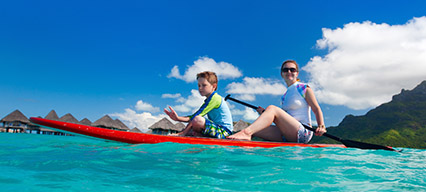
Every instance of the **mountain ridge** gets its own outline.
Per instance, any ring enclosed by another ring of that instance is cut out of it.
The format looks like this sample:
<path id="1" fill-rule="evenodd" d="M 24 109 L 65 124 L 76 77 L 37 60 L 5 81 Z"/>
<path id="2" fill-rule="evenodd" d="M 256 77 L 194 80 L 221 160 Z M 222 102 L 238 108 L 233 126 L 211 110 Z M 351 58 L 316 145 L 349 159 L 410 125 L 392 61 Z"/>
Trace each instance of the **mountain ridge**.
<path id="1" fill-rule="evenodd" d="M 359 116 L 347 115 L 338 126 L 327 128 L 328 133 L 342 138 L 377 144 L 386 145 L 397 147 L 426 148 L 426 80 L 423 81 L 412 90 L 406 90 L 402 89 L 400 93 L 393 96 L 391 101 L 383 104 L 369 111 L 365 115 Z M 311 143 L 334 143 L 336 142 L 325 137 L 314 137 Z"/>

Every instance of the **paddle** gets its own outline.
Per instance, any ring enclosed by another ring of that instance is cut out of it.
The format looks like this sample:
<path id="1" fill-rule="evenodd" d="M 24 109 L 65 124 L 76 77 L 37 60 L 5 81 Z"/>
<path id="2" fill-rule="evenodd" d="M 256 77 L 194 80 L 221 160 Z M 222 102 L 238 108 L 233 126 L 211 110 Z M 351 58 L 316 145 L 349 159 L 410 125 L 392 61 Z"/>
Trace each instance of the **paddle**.
<path id="1" fill-rule="evenodd" d="M 398 151 L 390 147 L 373 144 L 365 143 L 357 141 L 350 140 L 344 139 L 331 135 L 327 133 L 324 133 L 323 136 L 325 136 L 331 139 L 338 141 L 342 143 L 347 147 L 365 149 L 380 149 L 392 151 Z M 256 110 L 258 107 L 239 100 L 233 98 L 229 95 L 228 94 L 225 98 L 225 102 L 226 100 L 230 100 L 241 104 L 254 109 Z M 303 124 L 302 124 L 305 128 L 314 132 L 317 130 L 311 127 Z"/>

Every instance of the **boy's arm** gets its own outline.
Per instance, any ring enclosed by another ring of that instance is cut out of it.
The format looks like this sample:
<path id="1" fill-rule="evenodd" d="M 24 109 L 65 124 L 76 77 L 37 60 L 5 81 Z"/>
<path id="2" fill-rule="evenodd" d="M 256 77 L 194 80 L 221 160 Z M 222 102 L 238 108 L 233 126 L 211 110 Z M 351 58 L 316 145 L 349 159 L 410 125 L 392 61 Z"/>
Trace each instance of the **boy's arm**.
<path id="1" fill-rule="evenodd" d="M 190 120 L 190 118 L 186 116 L 179 116 L 177 120 L 175 121 L 185 122 L 189 122 Z"/>
<path id="2" fill-rule="evenodd" d="M 183 129 L 185 130 L 183 130 L 176 135 L 181 136 L 186 136 L 191 129 L 192 127 L 192 123 L 190 123 L 192 122 L 188 123 L 186 127 Z"/>
<path id="3" fill-rule="evenodd" d="M 164 109 L 164 111 L 172 120 L 184 122 L 189 122 L 190 118 L 189 117 L 185 117 L 179 116 L 177 114 L 173 109 L 173 108 L 169 106 L 170 111 L 169 111 L 166 109 Z M 191 129 L 192 127 L 192 123 L 190 122 L 185 128 L 185 129 L 178 133 L 174 134 L 170 134 L 170 135 L 177 136 L 186 136 Z"/>
<path id="4" fill-rule="evenodd" d="M 178 116 L 178 114 L 174 111 L 172 107 L 169 106 L 170 111 L 169 111 L 166 109 L 164 109 L 164 112 L 173 120 L 183 122 L 189 122 L 190 118 L 185 116 Z"/>
<path id="5" fill-rule="evenodd" d="M 205 101 L 205 102 L 193 115 L 189 116 L 190 120 L 191 120 L 196 116 L 204 116 L 209 112 L 214 109 L 219 107 L 221 104 L 222 100 L 220 96 L 216 94 L 209 99 Z"/>

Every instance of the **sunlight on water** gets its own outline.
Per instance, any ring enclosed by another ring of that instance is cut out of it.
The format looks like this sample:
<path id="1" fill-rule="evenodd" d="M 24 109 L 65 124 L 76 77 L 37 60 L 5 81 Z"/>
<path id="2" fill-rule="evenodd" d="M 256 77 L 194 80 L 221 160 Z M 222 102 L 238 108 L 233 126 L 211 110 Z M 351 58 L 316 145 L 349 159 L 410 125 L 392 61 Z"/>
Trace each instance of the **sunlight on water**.
<path id="1" fill-rule="evenodd" d="M 177 144 L 172 143 L 131 145 L 77 137 L 0 133 L 0 168 L 1 172 L 0 181 L 3 191 L 145 191 L 294 191 L 298 190 L 311 191 L 426 191 L 426 163 L 426 150 L 414 149 L 406 149 L 401 153 L 378 150 L 367 150 L 336 148 L 311 148 L 287 147 L 267 149 L 259 148 L 246 148 Z"/>

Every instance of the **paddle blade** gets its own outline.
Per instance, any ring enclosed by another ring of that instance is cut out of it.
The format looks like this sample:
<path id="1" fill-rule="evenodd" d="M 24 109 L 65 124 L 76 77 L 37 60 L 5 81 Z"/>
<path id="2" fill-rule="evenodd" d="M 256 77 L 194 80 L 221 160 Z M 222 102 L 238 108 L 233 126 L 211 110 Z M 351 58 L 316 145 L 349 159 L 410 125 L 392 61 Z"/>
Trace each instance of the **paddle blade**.
<path id="1" fill-rule="evenodd" d="M 384 146 L 373 144 L 366 143 L 350 140 L 342 139 L 341 141 L 345 146 L 354 148 L 367 149 L 380 149 L 392 151 L 398 151 L 390 147 Z"/>

